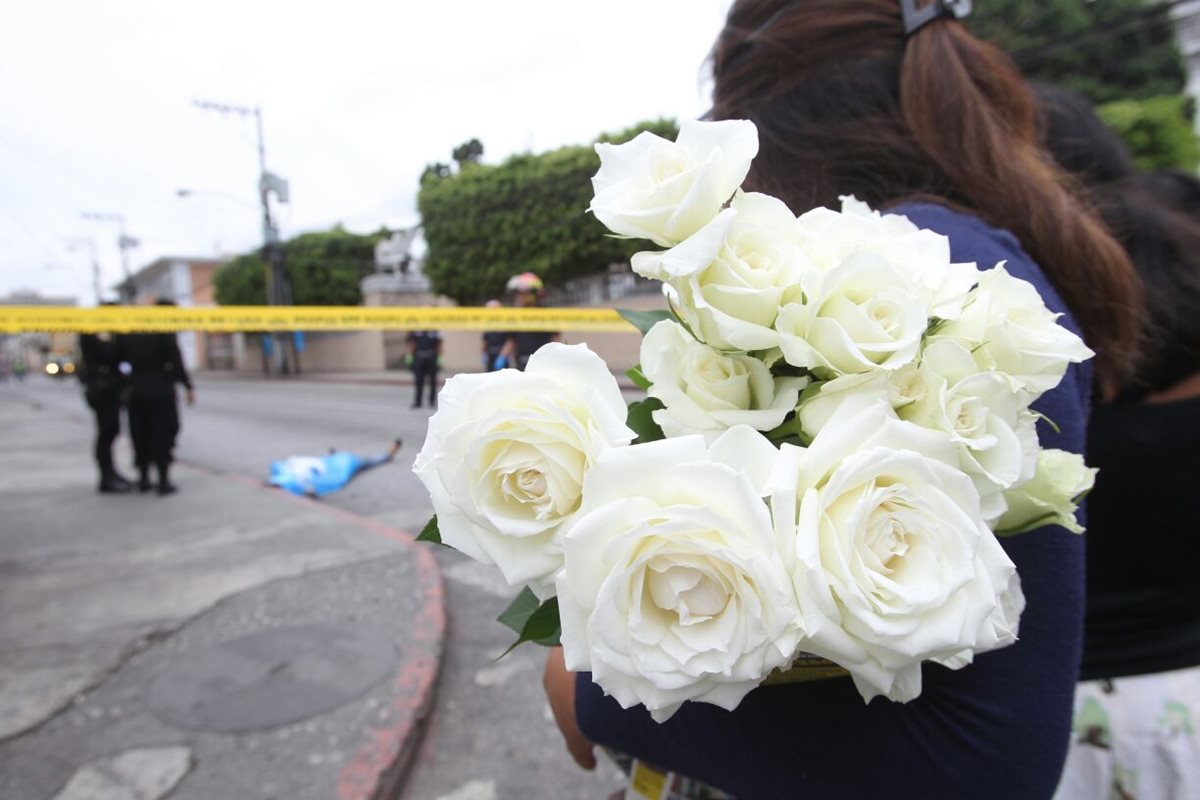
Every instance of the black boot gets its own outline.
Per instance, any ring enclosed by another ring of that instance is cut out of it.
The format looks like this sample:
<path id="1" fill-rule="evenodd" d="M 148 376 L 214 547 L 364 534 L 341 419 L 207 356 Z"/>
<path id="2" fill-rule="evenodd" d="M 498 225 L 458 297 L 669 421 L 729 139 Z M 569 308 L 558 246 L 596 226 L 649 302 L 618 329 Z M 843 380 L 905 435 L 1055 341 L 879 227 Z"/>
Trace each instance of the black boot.
<path id="1" fill-rule="evenodd" d="M 114 472 L 102 476 L 98 488 L 99 493 L 125 494 L 132 492 L 132 485 L 125 478 Z"/>
<path id="2" fill-rule="evenodd" d="M 148 492 L 154 489 L 154 486 L 150 480 L 148 467 L 139 467 L 139 472 L 138 491 L 142 493 Z"/>
<path id="3" fill-rule="evenodd" d="M 177 487 L 172 484 L 169 480 L 168 474 L 169 466 L 165 465 L 159 465 L 158 469 L 159 477 L 159 482 L 157 488 L 157 493 L 160 497 L 172 494 L 178 491 Z"/>

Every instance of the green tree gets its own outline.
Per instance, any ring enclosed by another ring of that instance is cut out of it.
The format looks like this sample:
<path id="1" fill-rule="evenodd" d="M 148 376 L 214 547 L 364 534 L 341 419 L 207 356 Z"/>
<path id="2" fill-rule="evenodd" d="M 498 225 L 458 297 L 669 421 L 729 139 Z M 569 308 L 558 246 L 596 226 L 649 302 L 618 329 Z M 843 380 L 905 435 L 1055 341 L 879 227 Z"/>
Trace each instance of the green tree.
<path id="1" fill-rule="evenodd" d="M 291 287 L 293 304 L 302 305 L 358 305 L 361 301 L 360 283 L 362 279 L 374 271 L 374 247 L 376 242 L 390 234 L 385 228 L 370 235 L 351 234 L 339 226 L 330 231 L 301 234 L 283 243 L 284 269 Z M 260 305 L 266 301 L 265 264 L 260 250 L 235 257 L 220 268 L 214 277 L 217 302 L 221 305 Z"/>
<path id="2" fill-rule="evenodd" d="M 472 138 L 452 150 L 452 158 L 459 165 L 460 171 L 465 164 L 475 164 L 479 163 L 482 157 L 484 150 L 482 143 L 476 138 Z"/>
<path id="3" fill-rule="evenodd" d="M 1141 99 L 1181 93 L 1186 79 L 1186 70 L 1164 2 L 1157 0 L 991 0 L 976 3 L 968 23 L 975 34 L 996 44 L 1011 54 L 1029 78 L 1056 83 L 1080 92 L 1099 105 L 1121 99 Z"/>
<path id="4" fill-rule="evenodd" d="M 1194 132 L 1192 102 L 1183 96 L 1169 96 L 1140 100 L 1122 100 L 1098 107 L 1097 112 L 1104 122 L 1123 138 L 1134 154 L 1137 165 L 1142 169 L 1181 169 L 1193 172 L 1200 164 L 1200 145 Z"/>
<path id="5" fill-rule="evenodd" d="M 531 270 L 551 284 L 606 269 L 610 263 L 627 260 L 638 244 L 606 236 L 607 230 L 586 211 L 592 192 L 590 180 L 600 166 L 598 157 L 590 146 L 568 146 L 547 153 L 514 155 L 499 165 L 479 164 L 451 175 L 423 179 L 417 198 L 428 248 L 424 270 L 436 291 L 464 304 L 475 304 L 500 295 L 509 276 Z M 678 133 L 674 121 L 658 120 L 599 137 L 598 141 L 622 142 L 647 129 L 672 140 Z"/>

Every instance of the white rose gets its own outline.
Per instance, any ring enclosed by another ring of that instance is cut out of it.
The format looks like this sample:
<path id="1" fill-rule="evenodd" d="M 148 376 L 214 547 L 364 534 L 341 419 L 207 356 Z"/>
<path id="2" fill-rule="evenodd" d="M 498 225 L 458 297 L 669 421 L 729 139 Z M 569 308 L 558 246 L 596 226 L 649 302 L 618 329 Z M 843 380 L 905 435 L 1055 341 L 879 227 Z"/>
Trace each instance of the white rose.
<path id="1" fill-rule="evenodd" d="M 1081 455 L 1056 449 L 1046 449 L 1038 454 L 1036 470 L 1031 480 L 1004 493 L 1009 508 L 997 525 L 997 531 L 1005 535 L 1019 533 L 1046 525 L 1059 525 L 1074 533 L 1083 533 L 1084 529 L 1075 518 L 1079 499 L 1093 487 L 1097 470 L 1086 466 Z"/>
<path id="2" fill-rule="evenodd" d="M 970 352 L 959 343 L 948 339 L 937 339 L 923 351 L 920 368 L 922 391 L 911 403 L 898 408 L 899 417 L 914 423 L 946 432 L 959 450 L 961 468 L 976 481 L 984 505 L 983 517 L 992 522 L 1006 509 L 1001 491 L 1032 477 L 1039 447 L 1036 429 L 1036 418 L 1028 409 L 1009 378 L 997 372 L 980 372 Z"/>
<path id="3" fill-rule="evenodd" d="M 1001 264 L 980 274 L 979 284 L 971 293 L 960 318 L 942 326 L 936 334 L 957 340 L 971 351 L 980 369 L 998 371 L 1012 378 L 1031 400 L 1056 386 L 1061 380 L 1069 363 L 1078 363 L 1095 355 L 1079 337 L 1056 322 L 1060 315 L 1050 312 L 1034 285 L 1010 275 Z"/>
<path id="4" fill-rule="evenodd" d="M 899 269 L 918 286 L 932 316 L 949 319 L 958 317 L 966 294 L 978 280 L 978 271 L 973 263 L 951 263 L 948 238 L 933 231 L 919 228 L 905 216 L 896 214 L 880 214 L 852 196 L 843 196 L 841 212 L 821 207 L 802 214 L 798 221 L 805 238 L 805 252 L 818 269 L 827 271 L 841 264 L 846 258 L 859 253 L 877 254 Z"/>
<path id="5" fill-rule="evenodd" d="M 481 562 L 497 566 L 511 586 L 528 585 L 544 597 L 562 561 L 559 528 L 578 511 L 585 473 L 607 449 L 627 445 L 636 434 L 625 426 L 626 406 L 616 382 L 602 360 L 585 346 L 550 343 L 531 355 L 526 371 L 506 370 L 485 374 L 459 374 L 447 380 L 440 394 L 438 411 L 430 420 L 425 442 L 415 461 L 414 471 L 430 493 L 443 542 Z"/>
<path id="6" fill-rule="evenodd" d="M 778 426 L 795 407 L 800 391 L 807 383 L 807 378 L 775 378 L 760 360 L 741 354 L 721 353 L 696 340 L 678 323 L 668 320 L 656 323 L 646 334 L 641 345 L 641 371 L 652 384 L 647 393 L 662 402 L 664 407 L 653 412 L 654 419 L 668 437 L 699 433 L 710 437 L 740 423 L 764 432 Z"/>
<path id="7" fill-rule="evenodd" d="M 811 438 L 820 432 L 844 402 L 851 401 L 861 405 L 866 399 L 886 401 L 893 409 L 899 410 L 920 400 L 931 388 L 927 386 L 928 372 L 914 362 L 893 371 L 885 372 L 880 371 L 843 376 L 818 384 L 819 392 L 805 391 L 797 411 L 805 434 Z"/>
<path id="8" fill-rule="evenodd" d="M 978 494 L 970 478 L 955 467 L 955 451 L 945 434 L 899 420 L 885 400 L 866 404 L 844 403 L 807 450 L 784 445 L 770 483 L 772 511 L 780 543 L 793 578 L 805 622 L 806 637 L 798 647 L 836 662 L 848 670 L 865 701 L 880 693 L 897 702 L 914 699 L 921 691 L 921 661 L 928 659 L 956 668 L 968 663 L 973 654 L 1012 643 L 1024 602 L 1014 566 L 981 518 Z"/>
<path id="9" fill-rule="evenodd" d="M 791 292 L 796 294 L 803 275 L 813 269 L 800 246 L 801 238 L 797 221 L 785 204 L 768 195 L 738 192 L 730 206 L 693 237 L 666 252 L 644 252 L 633 255 L 632 268 L 636 273 L 669 282 L 673 306 L 695 334 L 716 349 L 749 351 L 764 350 L 778 345 L 779 337 L 773 326 L 779 309 Z"/>
<path id="10" fill-rule="evenodd" d="M 772 671 L 789 663 L 800 635 L 800 619 L 791 583 L 776 550 L 767 506 L 747 474 L 713 458 L 698 435 L 637 445 L 605 453 L 586 477 L 583 508 L 564 536 L 565 562 L 557 580 L 562 643 L 568 670 L 591 670 L 594 682 L 626 708 L 641 702 L 660 723 L 671 716 L 684 701 L 705 701 L 731 710 Z M 741 455 L 750 460 L 762 457 L 757 447 Z"/>
<path id="11" fill-rule="evenodd" d="M 785 360 L 792 365 L 840 375 L 899 368 L 913 361 L 928 325 L 928 309 L 918 288 L 898 269 L 878 256 L 860 254 L 851 256 L 826 273 L 814 275 L 811 284 L 805 285 L 803 300 L 782 306 L 775 324 L 780 336 L 779 344 Z"/>
<path id="12" fill-rule="evenodd" d="M 615 233 L 633 237 L 650 239 L 660 246 L 669 247 L 691 236 L 716 216 L 745 178 L 758 148 L 757 128 L 751 122 L 739 120 L 706 122 L 689 120 L 682 123 L 675 143 L 645 131 L 629 142 L 617 145 L 601 143 L 594 146 L 601 160 L 600 169 L 593 178 L 594 197 L 589 208 L 602 223 Z"/>

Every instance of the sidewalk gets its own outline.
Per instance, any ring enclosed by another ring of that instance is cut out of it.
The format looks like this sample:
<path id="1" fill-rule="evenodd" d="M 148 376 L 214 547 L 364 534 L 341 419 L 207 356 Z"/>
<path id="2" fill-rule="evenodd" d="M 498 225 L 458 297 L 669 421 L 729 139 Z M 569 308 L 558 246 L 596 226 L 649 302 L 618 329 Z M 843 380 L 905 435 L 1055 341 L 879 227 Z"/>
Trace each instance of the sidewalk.
<path id="1" fill-rule="evenodd" d="M 364 372 L 304 372 L 297 376 L 282 377 L 275 375 L 267 376 L 259 372 L 238 372 L 215 370 L 196 371 L 205 380 L 220 380 L 225 379 L 252 380 L 256 379 L 269 380 L 308 381 L 330 383 L 411 386 L 413 382 L 412 373 L 407 370 L 387 370 Z M 640 391 L 626 375 L 613 375 L 622 391 Z M 444 371 L 439 374 L 439 384 L 457 373 Z"/>
<path id="2" fill-rule="evenodd" d="M 0 391 L 0 521 L 0 796 L 9 800 L 125 798 L 367 798 L 390 796 L 411 757 L 441 663 L 446 618 L 441 578 L 430 550 L 412 543 L 410 535 L 366 518 L 260 486 L 257 482 L 180 467 L 176 476 L 184 491 L 172 497 L 99 495 L 85 446 L 91 426 L 38 409 Z"/>

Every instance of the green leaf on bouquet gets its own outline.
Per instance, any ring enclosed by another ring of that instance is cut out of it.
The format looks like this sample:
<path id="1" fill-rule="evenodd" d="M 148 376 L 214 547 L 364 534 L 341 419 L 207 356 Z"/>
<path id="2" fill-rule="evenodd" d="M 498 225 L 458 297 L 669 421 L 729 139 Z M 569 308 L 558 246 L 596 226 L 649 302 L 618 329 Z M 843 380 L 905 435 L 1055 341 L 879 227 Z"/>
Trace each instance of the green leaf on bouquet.
<path id="1" fill-rule="evenodd" d="M 1033 413 L 1036 419 L 1043 421 L 1048 425 L 1049 425 L 1054 432 L 1060 434 L 1062 433 L 1061 428 L 1049 417 L 1039 412 L 1034 411 Z"/>
<path id="2" fill-rule="evenodd" d="M 811 444 L 812 438 L 804 431 L 798 415 L 792 415 L 780 425 L 764 434 L 771 443 L 777 446 L 784 443 L 788 443 L 806 447 Z"/>
<path id="3" fill-rule="evenodd" d="M 661 321 L 675 318 L 671 311 L 664 309 L 648 310 L 617 309 L 617 313 L 624 319 L 635 327 L 644 335 L 656 324 Z"/>
<path id="4" fill-rule="evenodd" d="M 625 374 L 636 386 L 644 391 L 649 389 L 652 385 L 651 381 L 647 378 L 641 370 L 639 363 L 626 371 Z"/>
<path id="5" fill-rule="evenodd" d="M 425 542 L 429 542 L 437 544 L 443 544 L 438 525 L 437 517 L 435 514 L 424 527 L 420 533 L 416 538 L 416 541 Z"/>
<path id="6" fill-rule="evenodd" d="M 665 407 L 657 398 L 651 398 L 629 404 L 627 416 L 627 426 L 637 434 L 637 438 L 633 444 L 637 444 L 664 439 L 665 435 L 660 426 L 653 420 L 652 412 Z"/>
<path id="7" fill-rule="evenodd" d="M 505 655 L 520 644 L 529 641 L 545 646 L 557 646 L 561 630 L 558 613 L 558 602 L 556 597 L 543 602 L 539 601 L 536 595 L 526 586 L 499 617 L 498 621 L 505 625 L 518 634 L 518 638 L 501 656 Z"/>

